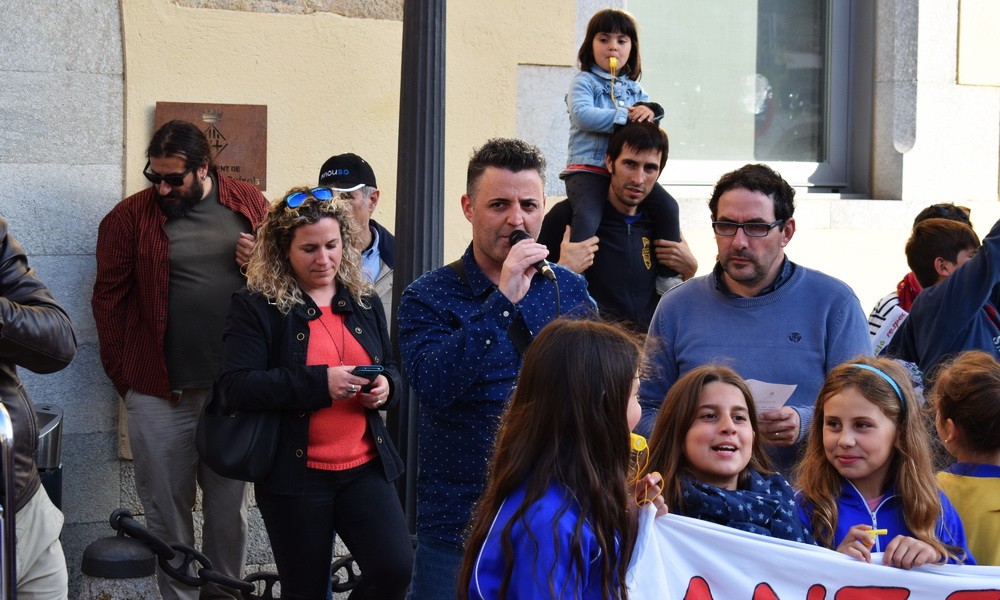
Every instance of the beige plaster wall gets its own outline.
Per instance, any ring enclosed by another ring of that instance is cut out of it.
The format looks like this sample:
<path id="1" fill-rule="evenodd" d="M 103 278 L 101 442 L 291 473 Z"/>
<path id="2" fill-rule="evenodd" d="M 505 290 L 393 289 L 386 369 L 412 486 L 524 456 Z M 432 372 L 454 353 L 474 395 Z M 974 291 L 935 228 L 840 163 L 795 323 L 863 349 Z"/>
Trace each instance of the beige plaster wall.
<path id="1" fill-rule="evenodd" d="M 268 199 L 278 198 L 291 186 L 315 184 L 321 164 L 332 154 L 353 151 L 369 160 L 385 193 L 377 218 L 391 226 L 394 216 L 400 53 L 402 22 L 396 21 L 348 18 L 325 12 L 302 15 L 270 14 L 180 7 L 168 0 L 130 0 L 121 3 L 125 53 L 126 195 L 148 186 L 142 175 L 145 149 L 153 130 L 156 101 L 264 104 L 268 106 Z"/>
<path id="2" fill-rule="evenodd" d="M 517 64 L 570 65 L 575 59 L 575 0 L 491 2 L 487 0 L 454 0 L 448 3 L 447 27 L 446 204 L 446 263 L 459 255 L 471 239 L 471 230 L 461 213 L 459 202 L 465 186 L 465 170 L 471 151 L 491 137 L 508 137 L 516 135 Z"/>
<path id="3" fill-rule="evenodd" d="M 328 13 L 294 14 L 259 13 L 181 7 L 168 0 L 131 0 L 122 3 L 125 53 L 126 195 L 148 185 L 141 174 L 157 101 L 267 104 L 268 112 L 268 198 L 275 199 L 292 186 L 315 182 L 320 164 L 331 154 L 354 150 L 373 165 L 384 195 L 375 217 L 392 230 L 395 217 L 397 132 L 402 22 L 347 17 Z M 569 64 L 573 58 L 574 1 L 562 0 L 540 3 L 521 0 L 499 3 L 483 0 L 456 0 L 447 5 L 446 174 L 446 258 L 458 256 L 470 239 L 470 230 L 460 211 L 468 154 L 489 137 L 514 135 L 517 64 Z"/>
<path id="4" fill-rule="evenodd" d="M 1000 85 L 1000 63 L 995 59 L 1000 53 L 1000 39 L 996 34 L 1000 24 L 1000 4 L 994 0 L 961 0 L 959 16 L 958 63 L 958 82 L 962 84 L 996 86 Z"/>

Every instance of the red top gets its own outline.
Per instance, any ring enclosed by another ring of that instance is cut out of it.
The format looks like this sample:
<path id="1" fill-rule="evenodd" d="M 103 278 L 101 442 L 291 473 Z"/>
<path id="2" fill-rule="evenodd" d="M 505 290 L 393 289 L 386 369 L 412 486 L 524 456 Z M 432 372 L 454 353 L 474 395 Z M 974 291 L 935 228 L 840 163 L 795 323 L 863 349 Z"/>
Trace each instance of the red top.
<path id="1" fill-rule="evenodd" d="M 345 470 L 364 464 L 379 455 L 367 425 L 366 408 L 360 403 L 357 395 L 345 400 L 334 400 L 330 407 L 321 409 L 310 416 L 309 424 L 307 458 L 307 467 L 330 470 Z M 329 306 L 320 308 L 323 315 L 309 322 L 310 332 L 307 349 L 306 365 L 371 365 L 371 358 L 362 346 L 347 330 L 344 324 L 344 313 L 332 313 Z"/>

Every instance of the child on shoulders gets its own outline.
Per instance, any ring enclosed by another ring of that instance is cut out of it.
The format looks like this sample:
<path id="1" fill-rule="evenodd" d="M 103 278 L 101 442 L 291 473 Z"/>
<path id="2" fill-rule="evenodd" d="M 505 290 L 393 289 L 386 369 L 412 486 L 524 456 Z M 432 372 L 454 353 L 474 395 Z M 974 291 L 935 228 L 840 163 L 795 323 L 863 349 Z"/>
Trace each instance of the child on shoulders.
<path id="1" fill-rule="evenodd" d="M 628 12 L 618 9 L 605 9 L 595 14 L 589 22 L 585 38 L 578 52 L 580 71 L 573 79 L 566 98 L 570 119 L 570 129 L 567 166 L 560 176 L 565 182 L 568 199 L 574 211 L 570 227 L 570 242 L 582 242 L 594 237 L 601 220 L 610 182 L 605 161 L 609 140 L 616 127 L 629 122 L 657 122 L 665 113 L 660 105 L 650 101 L 639 83 L 641 68 L 637 23 Z M 657 182 L 641 205 L 653 221 L 655 238 L 680 243 L 679 208 L 676 200 Z M 658 289 L 662 291 L 671 285 L 665 279 L 676 277 L 679 273 L 663 265 L 657 265 Z"/>

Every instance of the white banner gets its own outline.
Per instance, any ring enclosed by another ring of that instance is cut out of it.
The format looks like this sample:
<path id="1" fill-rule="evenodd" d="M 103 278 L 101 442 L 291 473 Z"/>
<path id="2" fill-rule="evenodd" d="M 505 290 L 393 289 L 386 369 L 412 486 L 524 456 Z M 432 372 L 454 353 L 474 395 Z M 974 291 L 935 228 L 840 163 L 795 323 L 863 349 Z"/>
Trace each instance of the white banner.
<path id="1" fill-rule="evenodd" d="M 627 575 L 630 600 L 1000 600 L 1000 567 L 945 565 L 930 565 L 909 571 L 881 565 L 882 554 L 874 554 L 871 565 L 833 551 L 741 531 L 735 529 L 672 514 L 656 519 L 650 506 L 641 516 L 636 547 Z"/>

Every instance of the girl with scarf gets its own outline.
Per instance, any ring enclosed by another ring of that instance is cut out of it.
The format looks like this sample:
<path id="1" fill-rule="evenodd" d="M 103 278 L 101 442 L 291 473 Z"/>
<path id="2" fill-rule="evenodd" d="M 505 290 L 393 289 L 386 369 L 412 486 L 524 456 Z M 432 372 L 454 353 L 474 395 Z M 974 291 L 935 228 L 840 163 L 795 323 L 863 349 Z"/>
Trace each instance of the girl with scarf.
<path id="1" fill-rule="evenodd" d="M 762 444 L 754 401 L 746 382 L 731 369 L 721 366 L 707 365 L 692 370 L 670 388 L 657 418 L 650 444 L 649 468 L 663 474 L 662 493 L 670 512 L 704 520 L 763 535 L 814 545 L 812 537 L 797 517 L 792 490 L 785 478 L 773 471 Z"/>

